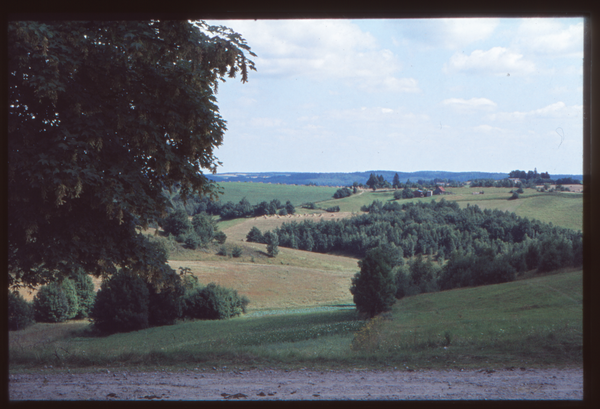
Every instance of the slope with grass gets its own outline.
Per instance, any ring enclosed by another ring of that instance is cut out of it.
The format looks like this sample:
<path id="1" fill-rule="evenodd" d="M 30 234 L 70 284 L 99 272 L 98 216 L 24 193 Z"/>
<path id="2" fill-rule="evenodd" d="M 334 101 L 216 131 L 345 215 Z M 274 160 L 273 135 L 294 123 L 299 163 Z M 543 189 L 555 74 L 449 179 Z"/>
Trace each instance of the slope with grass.
<path id="1" fill-rule="evenodd" d="M 86 333 L 87 324 L 83 321 L 54 324 L 37 324 L 24 330 L 9 332 L 9 361 L 11 373 L 49 365 L 68 368 L 88 368 L 94 366 L 132 368 L 160 366 L 176 368 L 224 366 L 234 365 L 239 368 L 272 366 L 286 368 L 310 367 L 321 368 L 381 368 L 387 366 L 412 369 L 536 367 L 561 366 L 578 367 L 582 366 L 582 271 L 573 271 L 502 284 L 407 297 L 398 301 L 390 314 L 372 320 L 366 325 L 353 308 L 260 316 L 245 316 L 223 321 L 189 321 L 173 325 L 101 337 L 93 337 Z"/>
<path id="2" fill-rule="evenodd" d="M 538 220 L 574 230 L 582 230 L 583 218 L 583 195 L 576 193 L 540 193 L 533 189 L 524 189 L 524 193 L 517 200 L 510 200 L 512 188 L 464 188 L 447 188 L 449 195 L 396 200 L 400 204 L 412 202 L 430 202 L 434 200 L 438 201 L 443 198 L 449 201 L 456 201 L 462 207 L 469 205 L 476 205 L 483 209 L 496 209 L 515 213 L 519 216 Z M 371 191 L 365 190 L 362 194 L 340 199 L 332 199 L 318 203 L 321 208 L 338 205 L 343 212 L 359 212 L 362 205 L 370 205 L 373 201 L 378 200 L 384 203 L 394 200 L 392 190 Z M 482 191 L 484 194 L 474 194 Z"/>

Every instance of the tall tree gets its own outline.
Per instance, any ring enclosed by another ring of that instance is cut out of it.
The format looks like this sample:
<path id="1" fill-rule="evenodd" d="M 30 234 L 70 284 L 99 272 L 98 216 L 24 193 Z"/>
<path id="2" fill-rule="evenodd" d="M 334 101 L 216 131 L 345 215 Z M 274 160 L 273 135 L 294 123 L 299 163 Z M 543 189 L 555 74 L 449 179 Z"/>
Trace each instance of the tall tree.
<path id="1" fill-rule="evenodd" d="M 364 259 L 359 261 L 360 271 L 353 277 L 350 291 L 353 295 L 353 299 L 359 312 L 364 313 L 371 317 L 383 312 L 390 310 L 395 301 L 396 285 L 396 280 L 393 268 L 401 263 L 398 249 L 388 245 L 381 245 L 368 251 Z"/>
<path id="2" fill-rule="evenodd" d="M 401 184 L 398 173 L 395 173 L 394 178 L 393 176 L 393 181 L 392 185 L 395 189 L 396 188 L 400 187 Z"/>
<path id="3" fill-rule="evenodd" d="M 151 20 L 147 21 L 71 21 L 49 22 L 21 21 L 8 23 L 8 285 L 35 285 L 53 281 L 80 267 L 94 275 L 113 274 L 118 266 L 144 265 L 159 270 L 166 268 L 164 262 L 156 260 L 139 229 L 165 215 L 167 201 L 160 191 L 178 184 L 183 201 L 194 193 L 216 195 L 216 186 L 203 175 L 203 169 L 215 173 L 218 163 L 213 150 L 222 144 L 226 123 L 219 114 L 216 97 L 218 82 L 240 74 L 243 83 L 255 66 L 246 54 L 254 55 L 240 35 L 224 27 L 214 27 L 201 22 Z"/>

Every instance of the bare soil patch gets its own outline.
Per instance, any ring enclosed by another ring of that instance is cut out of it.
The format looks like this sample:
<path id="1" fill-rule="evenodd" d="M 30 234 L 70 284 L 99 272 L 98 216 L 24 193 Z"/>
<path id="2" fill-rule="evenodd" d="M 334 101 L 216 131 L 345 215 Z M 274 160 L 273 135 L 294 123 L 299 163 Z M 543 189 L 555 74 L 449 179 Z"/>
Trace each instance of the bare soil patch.
<path id="1" fill-rule="evenodd" d="M 30 400 L 209 400 L 213 401 L 236 400 L 482 400 L 583 400 L 583 369 L 534 369 L 516 368 L 501 370 L 396 371 L 364 370 L 329 371 L 301 370 L 288 371 L 278 370 L 232 370 L 225 367 L 221 369 L 199 369 L 174 372 L 129 372 L 105 370 L 101 373 L 85 373 L 81 374 L 57 373 L 9 374 L 9 400 Z"/>

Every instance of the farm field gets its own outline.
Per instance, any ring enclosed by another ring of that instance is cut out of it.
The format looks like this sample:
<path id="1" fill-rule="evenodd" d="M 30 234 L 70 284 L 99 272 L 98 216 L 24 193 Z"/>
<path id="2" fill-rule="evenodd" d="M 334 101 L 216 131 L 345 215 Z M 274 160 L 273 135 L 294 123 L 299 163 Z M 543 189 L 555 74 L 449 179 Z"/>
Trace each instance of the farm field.
<path id="1" fill-rule="evenodd" d="M 289 199 L 296 207 L 305 202 L 318 202 L 331 198 L 338 188 L 337 187 L 321 186 L 286 185 L 282 184 L 260 183 L 232 182 L 219 182 L 219 186 L 223 189 L 224 194 L 219 196 L 220 202 L 229 202 L 237 203 L 244 197 L 253 205 L 257 204 L 263 201 L 269 202 L 274 199 L 279 199 L 283 204 Z"/>
<path id="2" fill-rule="evenodd" d="M 405 297 L 397 302 L 392 312 L 367 323 L 351 308 L 302 310 L 281 315 L 245 316 L 222 321 L 188 321 L 173 325 L 101 337 L 91 337 L 86 334 L 87 320 L 75 321 L 59 324 L 37 324 L 22 331 L 11 331 L 9 335 L 10 372 L 20 372 L 39 369 L 49 365 L 76 370 L 92 367 L 117 368 L 180 368 L 234 366 L 239 369 L 273 367 L 293 369 L 303 367 L 340 369 L 347 368 L 454 369 L 523 367 L 532 368 L 548 366 L 575 367 L 582 365 L 582 271 L 577 270 L 501 284 Z M 278 307 L 285 308 L 291 305 L 283 298 Z M 262 302 L 258 294 L 255 302 Z"/>
<path id="3" fill-rule="evenodd" d="M 446 188 L 452 195 L 436 196 L 424 198 L 400 199 L 397 203 L 422 202 L 427 203 L 433 200 L 439 201 L 442 197 L 449 201 L 456 201 L 462 207 L 469 205 L 476 205 L 483 209 L 496 209 L 515 213 L 519 216 L 539 220 L 543 222 L 550 222 L 558 226 L 582 231 L 583 219 L 583 196 L 579 193 L 541 193 L 531 189 L 524 189 L 524 193 L 516 200 L 508 200 L 511 196 L 511 188 L 463 188 Z M 319 203 L 320 207 L 340 206 L 341 211 L 348 212 L 360 212 L 361 206 L 371 204 L 375 199 L 384 203 L 394 200 L 392 190 L 386 191 L 365 191 L 361 194 L 341 199 L 332 199 Z M 473 194 L 483 190 L 484 194 Z"/>

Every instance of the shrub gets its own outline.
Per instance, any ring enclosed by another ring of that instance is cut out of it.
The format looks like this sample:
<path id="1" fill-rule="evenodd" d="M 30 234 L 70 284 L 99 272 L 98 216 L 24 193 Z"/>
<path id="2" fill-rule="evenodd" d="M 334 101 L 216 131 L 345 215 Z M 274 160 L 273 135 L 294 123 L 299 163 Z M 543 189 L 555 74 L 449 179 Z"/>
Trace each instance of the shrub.
<path id="1" fill-rule="evenodd" d="M 519 199 L 519 194 L 516 192 L 515 191 L 509 199 L 510 200 L 514 200 Z"/>
<path id="2" fill-rule="evenodd" d="M 267 254 L 271 257 L 275 257 L 277 256 L 279 251 L 278 248 L 279 242 L 278 237 L 275 233 L 269 232 L 268 231 L 265 235 L 265 240 L 267 243 Z"/>
<path id="3" fill-rule="evenodd" d="M 163 275 L 157 283 L 147 283 L 148 293 L 148 324 L 151 326 L 170 325 L 183 315 L 183 297 L 186 290 L 183 281 L 180 276 L 176 274 L 174 270 L 168 269 L 163 272 Z"/>
<path id="4" fill-rule="evenodd" d="M 225 233 L 221 231 L 218 231 L 214 236 L 215 240 L 220 244 L 224 244 L 226 241 L 227 237 Z"/>
<path id="5" fill-rule="evenodd" d="M 341 188 L 343 189 L 339 189 L 334 193 L 333 198 L 337 199 L 351 196 L 352 195 L 352 191 L 348 188 Z"/>
<path id="6" fill-rule="evenodd" d="M 183 241 L 185 245 L 186 248 L 194 250 L 202 246 L 203 244 L 202 239 L 194 232 L 192 232 L 187 235 Z"/>
<path id="7" fill-rule="evenodd" d="M 338 212 L 340 211 L 340 207 L 338 206 L 332 206 L 334 207 L 330 207 L 325 210 L 328 212 Z"/>
<path id="8" fill-rule="evenodd" d="M 200 213 L 193 216 L 192 222 L 193 230 L 201 242 L 200 246 L 205 246 L 212 241 L 215 236 L 215 225 L 214 221 L 211 216 L 205 213 Z"/>
<path id="9" fill-rule="evenodd" d="M 285 210 L 286 210 L 286 214 L 295 214 L 295 208 L 293 204 L 289 201 L 290 200 L 286 201 Z"/>
<path id="10" fill-rule="evenodd" d="M 91 277 L 82 270 L 78 270 L 76 274 L 72 277 L 72 280 L 76 290 L 79 302 L 79 307 L 78 312 L 75 318 L 87 318 L 95 301 L 96 293 L 94 289 L 94 285 Z"/>
<path id="11" fill-rule="evenodd" d="M 221 246 L 216 254 L 222 256 L 227 256 L 227 250 L 226 246 Z"/>
<path id="12" fill-rule="evenodd" d="M 395 190 L 397 191 L 394 191 L 393 196 L 395 200 L 398 200 L 403 198 L 403 191 L 399 190 Z"/>
<path id="13" fill-rule="evenodd" d="M 192 226 L 189 220 L 188 215 L 185 210 L 180 208 L 176 210 L 163 219 L 161 224 L 164 231 L 167 235 L 172 234 L 175 236 L 179 236 L 184 235 L 190 230 Z"/>
<path id="14" fill-rule="evenodd" d="M 264 237 L 261 231 L 255 226 L 249 231 L 249 232 L 246 237 L 246 240 L 249 242 L 264 243 Z"/>
<path id="15" fill-rule="evenodd" d="M 68 307 L 67 315 L 66 319 L 71 319 L 75 318 L 78 314 L 79 310 L 79 298 L 74 284 L 72 280 L 66 277 L 61 284 L 63 290 L 67 299 Z"/>
<path id="16" fill-rule="evenodd" d="M 152 235 L 147 235 L 148 240 L 152 243 L 156 243 L 157 246 L 161 247 L 163 252 L 165 253 L 167 258 L 170 256 L 170 252 L 173 247 L 173 238 L 172 234 L 167 237 L 156 236 Z"/>
<path id="17" fill-rule="evenodd" d="M 146 283 L 138 276 L 126 270 L 121 270 L 108 280 L 103 283 L 97 294 L 96 299 L 90 315 L 96 328 L 103 332 L 124 332 L 146 328 L 149 326 L 148 316 L 149 292 Z"/>
<path id="18" fill-rule="evenodd" d="M 240 257 L 242 254 L 242 248 L 238 247 L 240 246 L 235 246 L 232 251 L 232 256 L 236 258 Z"/>
<path id="19" fill-rule="evenodd" d="M 184 315 L 186 318 L 207 319 L 224 319 L 239 315 L 246 312 L 246 307 L 250 301 L 244 296 L 239 296 L 236 290 L 221 287 L 211 282 L 206 288 L 199 288 L 194 291 L 187 293 L 184 299 Z"/>
<path id="20" fill-rule="evenodd" d="M 42 286 L 34 298 L 33 304 L 35 320 L 39 322 L 62 322 L 68 319 L 69 307 L 69 302 L 65 293 L 61 285 L 57 283 L 54 283 Z"/>
<path id="21" fill-rule="evenodd" d="M 8 297 L 8 324 L 9 330 L 21 330 L 31 325 L 35 322 L 34 315 L 34 310 L 32 304 L 28 302 L 17 292 L 9 292 Z"/>

